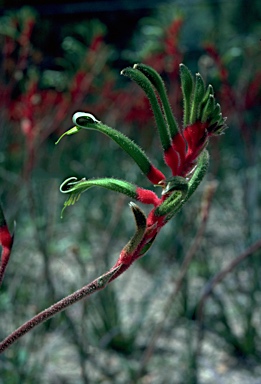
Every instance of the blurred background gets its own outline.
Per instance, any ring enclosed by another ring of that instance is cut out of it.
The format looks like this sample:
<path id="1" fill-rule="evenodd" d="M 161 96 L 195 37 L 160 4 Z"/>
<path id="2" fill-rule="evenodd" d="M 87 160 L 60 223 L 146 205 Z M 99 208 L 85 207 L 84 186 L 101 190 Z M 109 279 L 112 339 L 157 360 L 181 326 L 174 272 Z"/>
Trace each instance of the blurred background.
<path id="1" fill-rule="evenodd" d="M 64 218 L 59 219 L 64 200 L 58 186 L 68 177 L 113 177 L 125 179 L 146 188 L 150 187 L 130 158 L 105 136 L 95 132 L 82 131 L 76 135 L 64 138 L 56 147 L 55 142 L 61 134 L 72 126 L 71 117 L 76 110 L 90 112 L 100 120 L 126 134 L 142 146 L 155 164 L 164 169 L 160 146 L 148 102 L 139 87 L 120 75 L 120 70 L 137 62 L 147 63 L 160 72 L 165 81 L 175 116 L 182 125 L 182 102 L 179 78 L 179 63 L 183 62 L 194 73 L 199 71 L 207 83 L 212 84 L 229 128 L 220 138 L 214 138 L 209 145 L 210 167 L 204 183 L 182 210 L 163 230 L 149 253 L 109 287 L 43 324 L 21 339 L 0 357 L 0 384 L 41 383 L 61 384 L 112 383 L 172 384 L 260 383 L 261 323 L 261 252 L 258 245 L 253 253 L 250 247 L 260 241 L 261 75 L 261 4 L 258 0 L 248 1 L 197 0 L 179 1 L 23 1 L 0 1 L 0 179 L 0 197 L 11 231 L 16 221 L 15 241 L 12 254 L 1 290 L 0 303 L 0 334 L 1 340 L 32 316 L 105 272 L 116 260 L 120 251 L 133 233 L 135 227 L 126 198 L 106 190 L 92 189 L 82 196 L 79 202 L 65 211 Z M 203 295 L 213 278 L 233 260 L 246 252 L 247 256 L 207 295 Z"/>

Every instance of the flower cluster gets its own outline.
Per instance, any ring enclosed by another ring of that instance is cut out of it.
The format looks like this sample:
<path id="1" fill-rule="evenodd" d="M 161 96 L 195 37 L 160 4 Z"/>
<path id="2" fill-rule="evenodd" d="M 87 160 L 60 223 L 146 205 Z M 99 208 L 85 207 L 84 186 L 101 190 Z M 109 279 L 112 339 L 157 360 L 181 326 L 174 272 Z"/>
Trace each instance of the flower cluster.
<path id="1" fill-rule="evenodd" d="M 206 148 L 210 136 L 221 134 L 226 127 L 220 106 L 215 100 L 212 85 L 206 87 L 200 74 L 196 74 L 195 80 L 186 66 L 181 63 L 180 68 L 181 87 L 183 96 L 183 125 L 182 130 L 173 115 L 163 80 L 155 70 L 146 64 L 135 64 L 133 68 L 127 67 L 121 73 L 136 82 L 144 91 L 150 103 L 156 123 L 163 150 L 164 161 L 171 171 L 171 175 L 166 175 L 156 168 L 141 148 L 122 133 L 102 123 L 89 113 L 78 112 L 74 114 L 73 119 L 75 126 L 61 136 L 74 134 L 83 129 L 91 129 L 99 131 L 108 136 L 130 155 L 142 172 L 154 186 L 159 186 L 163 189 L 160 198 L 154 191 L 139 187 L 129 182 L 113 178 L 85 179 L 78 180 L 74 177 L 65 180 L 60 187 L 61 192 L 70 195 L 65 203 L 64 208 L 75 203 L 83 192 L 94 186 L 100 186 L 126 195 L 140 203 L 153 205 L 152 209 L 147 217 L 137 204 L 131 202 L 130 204 L 136 223 L 136 232 L 121 252 L 119 257 L 113 268 L 118 268 L 112 279 L 124 272 L 134 261 L 146 253 L 154 241 L 161 228 L 169 221 L 191 196 L 202 180 L 206 172 L 208 164 L 208 155 Z"/>

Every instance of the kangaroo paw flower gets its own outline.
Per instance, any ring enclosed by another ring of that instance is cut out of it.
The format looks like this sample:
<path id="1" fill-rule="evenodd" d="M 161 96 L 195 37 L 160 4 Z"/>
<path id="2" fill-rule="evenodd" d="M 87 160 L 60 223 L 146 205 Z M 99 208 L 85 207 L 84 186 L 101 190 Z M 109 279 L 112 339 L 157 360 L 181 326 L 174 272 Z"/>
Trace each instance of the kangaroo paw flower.
<path id="1" fill-rule="evenodd" d="M 134 81 L 142 88 L 149 100 L 154 116 L 163 150 L 163 158 L 169 169 L 170 176 L 155 167 L 141 148 L 122 133 L 104 124 L 89 113 L 78 112 L 73 115 L 74 126 L 62 136 L 74 134 L 83 129 L 96 130 L 106 135 L 119 145 L 134 161 L 149 181 L 155 186 L 163 188 L 160 198 L 154 191 L 137 186 L 127 181 L 111 178 L 101 178 L 88 180 L 72 177 L 64 181 L 59 190 L 68 196 L 63 209 L 79 200 L 82 193 L 93 187 L 102 187 L 123 194 L 139 202 L 153 206 L 147 217 L 135 203 L 130 203 L 136 224 L 136 232 L 123 249 L 114 267 L 119 268 L 111 278 L 114 279 L 125 270 L 137 259 L 145 254 L 152 245 L 160 230 L 181 208 L 192 195 L 205 176 L 208 166 L 209 158 L 208 153 L 205 149 L 211 136 L 221 134 L 226 128 L 225 119 L 222 115 L 221 108 L 214 98 L 214 91 L 211 85 L 205 86 L 203 79 L 199 73 L 195 74 L 195 80 L 186 65 L 180 64 L 181 89 L 183 96 L 183 123 L 180 127 L 172 112 L 163 80 L 153 68 L 143 64 L 135 64 L 133 68 L 127 67 L 121 73 Z"/>

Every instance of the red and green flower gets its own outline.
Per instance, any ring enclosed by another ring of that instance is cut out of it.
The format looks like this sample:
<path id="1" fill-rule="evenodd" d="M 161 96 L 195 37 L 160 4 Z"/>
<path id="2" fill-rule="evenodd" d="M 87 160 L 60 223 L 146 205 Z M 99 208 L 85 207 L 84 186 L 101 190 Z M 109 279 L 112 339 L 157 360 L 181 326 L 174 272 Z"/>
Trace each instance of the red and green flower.
<path id="1" fill-rule="evenodd" d="M 206 172 L 208 164 L 208 153 L 205 149 L 211 136 L 221 134 L 226 127 L 225 119 L 222 115 L 220 106 L 215 100 L 212 85 L 206 87 L 200 73 L 196 74 L 195 80 L 186 66 L 181 63 L 180 68 L 181 87 L 183 96 L 183 127 L 180 128 L 172 112 L 163 80 L 155 70 L 149 66 L 142 64 L 135 64 L 133 68 L 127 67 L 121 73 L 136 82 L 144 91 L 149 100 L 154 116 L 163 150 L 164 161 L 169 168 L 170 174 L 166 175 L 156 168 L 141 148 L 122 133 L 102 123 L 89 113 L 78 112 L 74 114 L 73 119 L 75 126 L 61 136 L 75 134 L 82 129 L 91 129 L 99 131 L 113 139 L 135 162 L 153 186 L 159 186 L 163 189 L 160 197 L 152 190 L 143 188 L 126 181 L 113 178 L 84 179 L 78 180 L 74 177 L 65 180 L 60 187 L 61 192 L 70 195 L 64 204 L 64 208 L 75 203 L 83 192 L 94 186 L 103 187 L 126 195 L 132 199 L 144 204 L 151 204 L 152 208 L 147 218 L 137 203 L 130 203 L 137 227 L 134 235 L 123 249 L 116 263 L 113 268 L 118 267 L 117 273 L 112 276 L 112 280 L 123 272 L 137 259 L 146 253 L 154 241 L 161 228 L 175 215 L 194 192 L 202 180 Z"/>

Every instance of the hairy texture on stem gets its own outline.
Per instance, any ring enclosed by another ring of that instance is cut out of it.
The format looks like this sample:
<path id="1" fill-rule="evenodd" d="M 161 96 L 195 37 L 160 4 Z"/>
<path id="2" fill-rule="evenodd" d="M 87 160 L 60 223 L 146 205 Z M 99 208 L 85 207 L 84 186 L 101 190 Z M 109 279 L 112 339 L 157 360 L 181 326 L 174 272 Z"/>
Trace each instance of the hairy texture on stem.
<path id="1" fill-rule="evenodd" d="M 0 343 L 0 353 L 4 352 L 6 349 L 21 337 L 30 331 L 38 325 L 44 322 L 73 304 L 79 301 L 85 297 L 90 295 L 97 291 L 104 289 L 110 281 L 114 274 L 117 273 L 121 266 L 119 266 L 102 275 L 87 285 L 78 290 L 64 298 L 48 308 L 41 312 L 25 323 L 21 326 L 5 339 Z"/>

